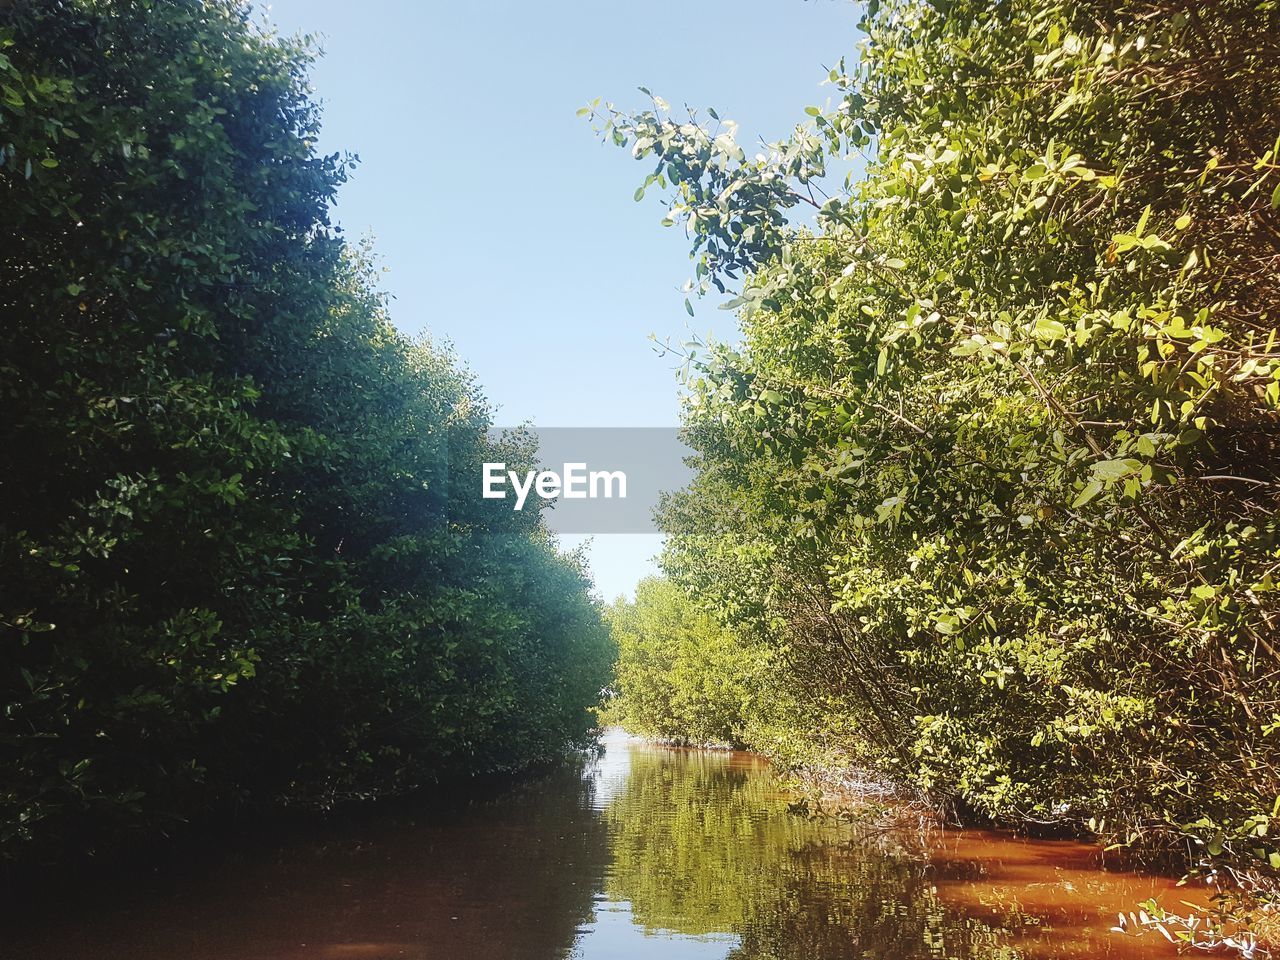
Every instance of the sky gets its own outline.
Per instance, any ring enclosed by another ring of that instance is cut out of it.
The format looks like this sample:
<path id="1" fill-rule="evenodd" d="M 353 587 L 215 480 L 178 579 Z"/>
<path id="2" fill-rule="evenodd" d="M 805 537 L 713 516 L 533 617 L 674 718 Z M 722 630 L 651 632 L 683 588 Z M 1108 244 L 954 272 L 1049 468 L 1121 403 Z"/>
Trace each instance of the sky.
<path id="1" fill-rule="evenodd" d="M 689 329 L 727 339 L 736 333 L 732 316 L 704 302 L 690 320 L 679 288 L 691 272 L 688 240 L 679 228 L 663 228 L 658 190 L 637 204 L 632 193 L 650 170 L 622 150 L 604 145 L 575 111 L 597 95 L 629 109 L 647 106 L 641 84 L 675 105 L 710 106 L 739 124 L 742 145 L 784 137 L 804 115 L 805 105 L 826 105 L 833 88 L 820 85 L 831 65 L 856 47 L 855 6 L 847 0 L 693 0 L 680 4 L 435 0 L 278 0 L 258 7 L 285 34 L 311 33 L 325 53 L 312 70 L 312 82 L 325 114 L 320 150 L 355 152 L 361 161 L 340 194 L 334 217 L 352 239 L 372 234 L 397 327 L 450 342 L 484 387 L 499 426 L 578 427 L 676 426 L 679 406 L 673 362 L 655 354 L 648 336 L 681 338 Z M 636 581 L 652 571 L 662 541 L 657 534 L 608 534 L 596 536 L 587 547 L 598 589 L 605 599 L 631 593 Z M 566 547 L 584 538 L 563 537 Z"/>

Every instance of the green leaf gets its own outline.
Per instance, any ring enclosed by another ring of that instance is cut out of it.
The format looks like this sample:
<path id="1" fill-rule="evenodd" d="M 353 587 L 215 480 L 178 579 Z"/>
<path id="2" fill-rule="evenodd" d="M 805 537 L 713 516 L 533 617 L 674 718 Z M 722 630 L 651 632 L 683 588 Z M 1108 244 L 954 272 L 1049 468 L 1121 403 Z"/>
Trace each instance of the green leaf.
<path id="1" fill-rule="evenodd" d="M 1148 204 L 1141 215 L 1134 232 L 1135 237 L 1142 236 L 1151 213 L 1151 206 Z"/>
<path id="2" fill-rule="evenodd" d="M 1041 339 L 1052 341 L 1065 339 L 1067 332 L 1065 325 L 1059 321 L 1042 316 L 1037 322 L 1034 329 L 1035 336 Z"/>
<path id="3" fill-rule="evenodd" d="M 1093 464 L 1091 469 L 1095 477 L 1100 480 L 1108 483 L 1116 482 L 1141 471 L 1143 464 L 1140 460 L 1132 458 L 1124 458 L 1100 461 Z"/>
<path id="4" fill-rule="evenodd" d="M 1099 494 L 1103 487 L 1102 483 L 1097 480 L 1091 480 L 1083 488 L 1072 502 L 1072 508 L 1078 508 L 1086 504 Z"/>

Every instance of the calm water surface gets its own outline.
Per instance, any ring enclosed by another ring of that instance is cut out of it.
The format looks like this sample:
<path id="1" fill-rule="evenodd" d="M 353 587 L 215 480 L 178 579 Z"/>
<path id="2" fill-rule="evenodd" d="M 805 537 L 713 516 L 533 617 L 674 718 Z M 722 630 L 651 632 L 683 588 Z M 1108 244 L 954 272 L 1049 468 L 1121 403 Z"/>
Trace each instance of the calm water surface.
<path id="1" fill-rule="evenodd" d="M 939 832 L 921 848 L 918 839 L 868 836 L 854 826 L 813 822 L 791 814 L 767 765 L 749 754 L 663 749 L 610 733 L 603 756 L 585 766 L 523 784 L 509 792 L 418 819 L 395 818 L 263 849 L 260 841 L 153 886 L 59 904 L 53 916 L 27 916 L 0 935 L 0 955 L 27 960 L 381 960 L 386 957 L 425 960 L 845 960 L 849 958 L 1156 958 L 1174 955 L 1156 937 L 1130 938 L 1107 932 L 1117 912 L 1152 896 L 1173 907 L 1187 894 L 1169 881 L 1098 870 L 1093 848 L 1069 842 L 1016 840 L 982 832 Z"/>

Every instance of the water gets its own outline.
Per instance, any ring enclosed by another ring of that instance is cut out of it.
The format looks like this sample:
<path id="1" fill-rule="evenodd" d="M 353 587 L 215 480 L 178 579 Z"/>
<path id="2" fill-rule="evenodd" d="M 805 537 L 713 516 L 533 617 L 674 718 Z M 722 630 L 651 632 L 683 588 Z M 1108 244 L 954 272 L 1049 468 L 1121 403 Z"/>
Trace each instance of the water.
<path id="1" fill-rule="evenodd" d="M 102 960 L 505 960 L 845 960 L 849 958 L 981 958 L 991 960 L 1173 956 L 1172 948 L 1154 936 L 1135 939 L 1108 932 L 1116 913 L 1152 896 L 1173 907 L 1184 894 L 1168 880 L 1100 871 L 1093 848 L 1071 842 L 1018 840 L 987 832 L 949 831 L 928 837 L 870 834 L 854 825 L 810 821 L 792 813 L 767 765 L 750 754 L 663 749 L 614 733 L 607 735 L 605 754 L 585 767 L 531 780 L 510 791 L 412 820 L 399 816 L 270 845 L 261 840 L 141 886 L 131 883 L 6 924 L 0 950 L 4 958 Z"/>

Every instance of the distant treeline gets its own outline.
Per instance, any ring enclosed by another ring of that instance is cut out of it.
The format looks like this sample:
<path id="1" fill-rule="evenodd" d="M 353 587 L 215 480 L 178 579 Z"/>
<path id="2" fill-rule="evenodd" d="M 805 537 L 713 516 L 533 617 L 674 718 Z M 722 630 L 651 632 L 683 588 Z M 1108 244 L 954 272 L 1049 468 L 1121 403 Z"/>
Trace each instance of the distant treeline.
<path id="1" fill-rule="evenodd" d="M 546 760 L 587 734 L 612 653 L 581 561 L 559 553 L 534 511 L 515 512 L 479 498 L 481 462 L 528 463 L 533 453 L 519 436 L 494 442 L 485 398 L 446 348 L 407 339 L 391 325 L 366 252 L 346 243 L 327 217 L 348 162 L 316 152 L 319 112 L 306 90 L 309 49 L 255 27 L 247 5 L 231 0 L 19 0 L 0 11 L 0 451 L 0 859 L 31 859 L 98 851 L 236 806 L 329 805 Z"/>
<path id="2" fill-rule="evenodd" d="M 695 289 L 739 285 L 740 343 L 672 344 L 688 361 L 684 422 L 700 476 L 664 507 L 665 568 L 675 587 L 651 584 L 613 614 L 622 650 L 615 715 L 654 733 L 748 742 L 794 762 L 870 763 L 954 809 L 1007 823 L 1094 833 L 1106 841 L 1268 875 L 1280 867 L 1280 518 L 1280 5 L 1254 0 L 1185 3 L 1180 0 L 871 0 L 857 56 L 830 69 L 831 108 L 813 107 L 790 140 L 744 151 L 714 112 L 676 117 L 662 100 L 635 114 L 598 102 L 587 108 L 605 138 L 629 149 L 652 171 L 644 186 L 673 194 L 668 220 L 690 230 L 697 259 Z M 843 187 L 824 176 L 834 156 L 859 168 Z M 689 656 L 691 630 L 710 638 L 714 657 Z"/>

